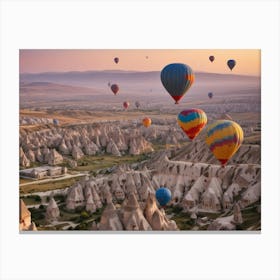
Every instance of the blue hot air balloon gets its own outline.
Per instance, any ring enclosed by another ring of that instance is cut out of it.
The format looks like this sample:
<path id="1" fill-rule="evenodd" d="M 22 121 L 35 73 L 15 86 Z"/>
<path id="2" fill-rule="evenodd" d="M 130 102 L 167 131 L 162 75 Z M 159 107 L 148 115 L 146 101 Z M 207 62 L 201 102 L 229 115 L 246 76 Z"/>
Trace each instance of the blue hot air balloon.
<path id="1" fill-rule="evenodd" d="M 161 206 L 165 206 L 171 199 L 172 195 L 171 196 L 171 191 L 167 188 L 162 187 L 160 188 L 156 191 L 156 198 Z"/>
<path id="2" fill-rule="evenodd" d="M 179 100 L 183 97 L 194 81 L 194 75 L 192 70 L 188 65 L 180 63 L 174 63 L 166 66 L 162 69 L 161 74 L 161 81 L 163 85 L 167 91 L 175 101 L 175 104 L 178 104 Z"/>
<path id="3" fill-rule="evenodd" d="M 231 59 L 227 61 L 227 64 L 231 71 L 235 66 L 236 64 L 236 61 L 232 59 Z"/>
<path id="4" fill-rule="evenodd" d="M 53 119 L 53 124 L 57 126 L 59 125 L 59 121 L 57 119 Z"/>
<path id="5" fill-rule="evenodd" d="M 211 92 L 210 93 L 209 91 L 208 96 L 210 99 L 213 97 L 213 93 Z"/>

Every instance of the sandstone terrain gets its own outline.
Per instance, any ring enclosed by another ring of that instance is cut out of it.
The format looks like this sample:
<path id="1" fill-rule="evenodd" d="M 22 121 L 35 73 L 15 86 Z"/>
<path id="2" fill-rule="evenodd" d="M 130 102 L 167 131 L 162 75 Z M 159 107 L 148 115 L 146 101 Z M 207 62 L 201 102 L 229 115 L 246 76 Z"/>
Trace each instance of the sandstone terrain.
<path id="1" fill-rule="evenodd" d="M 23 75 L 21 83 L 21 97 L 19 153 L 20 169 L 33 168 L 46 165 L 66 167 L 70 176 L 80 175 L 76 178 L 63 177 L 58 181 L 45 182 L 21 178 L 20 195 L 27 207 L 38 230 L 134 231 L 153 231 L 244 230 L 257 231 L 261 229 L 261 132 L 259 79 L 252 77 L 208 75 L 204 73 L 198 74 L 198 80 L 204 81 L 189 96 L 188 101 L 175 106 L 167 95 L 163 94 L 155 73 L 144 74 L 127 73 L 131 78 L 127 83 L 123 73 L 106 73 L 106 77 L 93 84 L 86 78 L 80 79 L 74 75 L 70 81 L 66 73 L 63 77 L 50 74 L 34 75 Z M 177 124 L 176 116 L 182 110 L 190 107 L 198 107 L 206 112 L 209 124 L 218 119 L 226 119 L 231 118 L 242 126 L 245 138 L 240 148 L 223 169 L 205 144 L 205 128 L 192 143 Z M 118 96 L 112 96 L 108 89 L 104 89 L 104 84 L 117 76 L 124 84 L 124 92 Z M 160 207 L 155 197 L 156 190 L 161 187 L 169 188 L 173 197 L 166 207 Z M 132 90 L 135 83 L 139 86 L 144 80 L 150 89 L 145 91 L 138 87 L 133 96 L 127 94 Z M 121 106 L 123 99 L 130 96 L 131 107 L 125 112 Z M 152 117 L 152 125 L 146 129 L 142 124 L 142 119 L 146 116 Z M 206 91 L 211 86 L 215 92 L 214 98 L 209 102 Z M 227 91 L 222 90 L 218 83 L 222 79 Z M 141 105 L 138 110 L 133 104 L 138 99 Z M 59 125 L 53 125 L 53 118 L 59 119 Z M 48 92 L 48 98 L 42 93 Z"/>

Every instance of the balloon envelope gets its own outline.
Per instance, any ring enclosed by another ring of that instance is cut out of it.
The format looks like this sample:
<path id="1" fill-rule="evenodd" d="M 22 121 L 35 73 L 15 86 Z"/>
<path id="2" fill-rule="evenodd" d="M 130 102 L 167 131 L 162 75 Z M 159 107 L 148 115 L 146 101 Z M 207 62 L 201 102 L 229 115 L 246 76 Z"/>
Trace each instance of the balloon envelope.
<path id="1" fill-rule="evenodd" d="M 161 81 L 163 85 L 167 91 L 175 101 L 175 104 L 178 104 L 178 102 L 185 94 L 189 88 L 190 88 L 194 81 L 194 75 L 192 70 L 188 65 L 180 63 L 174 63 L 166 66 L 162 69 L 161 74 Z"/>
<path id="2" fill-rule="evenodd" d="M 161 206 L 165 206 L 171 199 L 172 195 L 171 196 L 171 191 L 167 188 L 162 187 L 160 188 L 156 191 L 156 198 L 159 203 Z"/>
<path id="3" fill-rule="evenodd" d="M 146 117 L 142 120 L 142 124 L 146 127 L 149 127 L 150 126 L 152 122 L 150 118 Z"/>
<path id="4" fill-rule="evenodd" d="M 53 119 L 53 124 L 55 125 L 59 125 L 59 121 L 57 119 Z"/>
<path id="5" fill-rule="evenodd" d="M 129 102 L 125 101 L 123 104 L 123 106 L 126 110 L 129 106 Z"/>
<path id="6" fill-rule="evenodd" d="M 210 93 L 209 91 L 208 96 L 210 99 L 213 97 L 213 93 L 211 92 Z"/>
<path id="7" fill-rule="evenodd" d="M 237 152 L 243 141 L 244 137 L 243 131 L 241 127 L 236 122 L 229 120 L 218 120 L 209 126 L 207 130 L 206 142 L 214 156 L 220 161 L 222 165 L 225 165 L 232 156 Z"/>
<path id="8" fill-rule="evenodd" d="M 232 59 L 231 59 L 227 61 L 227 64 L 231 71 L 235 66 L 236 64 L 236 61 Z"/>
<path id="9" fill-rule="evenodd" d="M 111 89 L 114 94 L 116 95 L 119 90 L 119 86 L 117 84 L 113 84 L 112 86 L 111 84 Z"/>
<path id="10" fill-rule="evenodd" d="M 137 110 L 140 106 L 140 102 L 138 101 L 137 101 L 136 100 L 135 105 L 137 108 Z"/>
<path id="11" fill-rule="evenodd" d="M 116 58 L 115 56 L 114 61 L 116 64 L 119 62 L 119 58 L 117 57 Z"/>
<path id="12" fill-rule="evenodd" d="M 215 57 L 213 56 L 209 56 L 209 59 L 212 63 L 215 59 Z"/>
<path id="13" fill-rule="evenodd" d="M 193 140 L 201 131 L 207 123 L 207 117 L 204 111 L 203 111 L 199 109 L 189 109 L 183 111 L 178 114 L 177 122 L 181 128 L 189 138 L 191 140 Z"/>

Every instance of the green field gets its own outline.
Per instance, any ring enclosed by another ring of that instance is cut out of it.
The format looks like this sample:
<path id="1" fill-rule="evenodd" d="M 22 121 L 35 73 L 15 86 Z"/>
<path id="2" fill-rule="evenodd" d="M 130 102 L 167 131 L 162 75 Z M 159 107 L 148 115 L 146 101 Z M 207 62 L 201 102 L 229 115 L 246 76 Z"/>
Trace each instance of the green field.
<path id="1" fill-rule="evenodd" d="M 82 159 L 78 160 L 78 166 L 72 170 L 79 171 L 95 171 L 112 167 L 117 165 L 124 164 L 131 164 L 136 162 L 140 162 L 146 159 L 147 159 L 147 155 L 143 154 L 139 155 L 124 155 L 120 157 L 115 156 L 105 154 L 107 155 L 91 156 L 84 156 Z"/>
<path id="2" fill-rule="evenodd" d="M 58 189 L 62 189 L 68 187 L 69 187 L 75 183 L 77 181 L 81 180 L 81 177 L 76 177 L 72 178 L 69 178 L 64 180 L 60 180 L 46 183 L 41 183 L 39 182 L 35 184 L 23 186 L 20 186 L 20 194 L 24 194 L 37 192 L 41 192 Z"/>

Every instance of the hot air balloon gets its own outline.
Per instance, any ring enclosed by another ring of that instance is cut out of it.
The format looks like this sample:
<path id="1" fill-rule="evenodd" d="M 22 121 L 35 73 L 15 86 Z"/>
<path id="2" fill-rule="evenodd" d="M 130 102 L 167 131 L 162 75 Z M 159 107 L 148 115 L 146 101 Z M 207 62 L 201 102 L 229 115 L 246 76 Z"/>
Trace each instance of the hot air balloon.
<path id="1" fill-rule="evenodd" d="M 215 59 L 215 57 L 211 55 L 210 57 L 209 55 L 209 59 L 212 63 Z"/>
<path id="2" fill-rule="evenodd" d="M 119 61 L 119 59 L 120 58 L 116 57 L 115 56 L 114 61 L 117 65 Z"/>
<path id="3" fill-rule="evenodd" d="M 174 63 L 166 66 L 165 66 L 161 72 L 161 81 L 163 85 L 167 91 L 175 101 L 175 104 L 178 104 L 179 101 L 184 95 L 191 86 L 194 81 L 194 75 L 191 68 L 188 65 L 179 63 Z"/>
<path id="4" fill-rule="evenodd" d="M 128 109 L 129 105 L 129 102 L 125 101 L 123 104 L 124 109 Z"/>
<path id="5" fill-rule="evenodd" d="M 150 118 L 149 117 L 145 117 L 142 121 L 142 123 L 145 127 L 149 127 L 150 126 L 152 122 Z"/>
<path id="6" fill-rule="evenodd" d="M 243 141 L 244 136 L 243 135 L 243 131 L 239 124 L 233 121 L 229 120 L 218 120 L 209 126 L 207 130 L 206 142 L 214 156 L 221 162 L 223 167 L 233 155 L 237 152 Z"/>
<path id="7" fill-rule="evenodd" d="M 177 122 L 181 128 L 189 138 L 191 140 L 193 140 L 200 132 L 203 129 L 207 122 L 207 117 L 204 111 L 203 111 L 199 109 L 190 109 L 182 111 L 178 115 Z"/>
<path id="8" fill-rule="evenodd" d="M 156 192 L 156 194 L 155 195 L 157 200 L 161 206 L 165 206 L 171 199 L 172 195 L 170 190 L 169 189 L 164 187 L 160 187 Z"/>
<path id="9" fill-rule="evenodd" d="M 59 120 L 55 119 L 53 119 L 53 124 L 56 126 L 60 125 L 59 124 Z"/>
<path id="10" fill-rule="evenodd" d="M 141 102 L 137 101 L 135 103 L 136 108 L 138 109 L 140 107 L 140 103 Z"/>
<path id="11" fill-rule="evenodd" d="M 146 56 L 146 59 L 148 59 L 148 56 Z"/>
<path id="12" fill-rule="evenodd" d="M 208 96 L 211 100 L 213 96 L 213 94 L 214 93 L 210 92 L 209 91 Z"/>
<path id="13" fill-rule="evenodd" d="M 232 70 L 235 66 L 236 65 L 236 61 L 232 59 L 231 59 L 227 61 L 227 64 L 231 71 L 232 71 Z"/>
<path id="14" fill-rule="evenodd" d="M 226 113 L 222 113 L 224 114 L 221 114 L 220 119 L 227 120 L 233 120 L 231 116 Z"/>
<path id="15" fill-rule="evenodd" d="M 112 86 L 111 84 L 111 89 L 115 95 L 116 95 L 119 90 L 119 86 L 117 84 L 113 84 Z"/>

